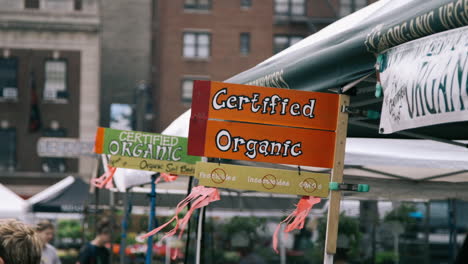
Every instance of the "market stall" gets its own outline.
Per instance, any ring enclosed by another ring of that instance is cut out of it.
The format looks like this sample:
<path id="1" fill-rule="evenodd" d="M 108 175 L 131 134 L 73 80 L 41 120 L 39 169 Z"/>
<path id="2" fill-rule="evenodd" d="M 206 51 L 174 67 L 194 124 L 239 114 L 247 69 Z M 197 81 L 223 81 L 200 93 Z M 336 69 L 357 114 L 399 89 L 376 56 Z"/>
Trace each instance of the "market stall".
<path id="1" fill-rule="evenodd" d="M 365 137 L 348 141 L 344 171 L 345 181 L 349 183 L 370 183 L 375 191 L 365 194 L 356 194 L 366 197 L 400 199 L 422 198 L 427 199 L 457 198 L 466 200 L 466 162 L 467 158 L 466 141 L 468 132 L 468 127 L 464 111 L 466 102 L 466 46 L 467 40 L 465 32 L 468 24 L 465 1 L 380 1 L 335 23 L 254 67 L 224 81 L 228 83 L 233 83 L 300 90 L 330 92 L 351 95 L 351 104 L 344 108 L 349 115 L 348 137 Z M 382 108 L 382 101 L 406 110 L 410 107 L 411 115 L 426 115 L 425 111 L 435 114 L 434 98 L 432 103 L 419 99 L 431 92 L 437 96 L 440 90 L 444 95 L 435 100 L 445 100 L 445 104 L 439 104 L 439 112 L 457 112 L 448 108 L 458 108 L 457 117 L 441 115 L 438 122 L 418 121 L 398 129 L 389 129 L 381 123 L 389 121 L 385 109 L 394 118 L 391 108 Z M 413 45 L 416 61 L 406 64 L 415 69 L 405 72 L 410 78 L 400 78 L 411 82 L 402 85 L 411 89 L 412 95 L 402 95 L 407 90 L 398 87 L 395 92 L 388 90 L 400 77 L 383 73 L 392 58 L 386 51 L 406 43 Z M 426 78 L 429 72 L 423 68 L 429 61 L 438 62 L 428 56 L 436 56 L 446 48 L 460 52 L 452 62 L 457 61 L 453 67 L 448 67 L 452 72 L 448 75 L 443 71 L 436 72 L 446 75 L 432 79 Z M 190 113 L 181 115 L 167 130 L 182 136 L 187 135 Z M 459 89 L 459 94 L 447 96 L 451 86 Z M 414 102 L 409 106 L 404 104 L 403 96 Z M 306 170 L 325 171 L 317 168 L 302 167 Z M 456 82 L 453 75 L 456 71 L 459 75 Z M 399 138 L 399 141 L 377 138 Z M 327 249 L 330 256 L 334 249 Z M 457 101 L 450 104 L 447 100 Z M 430 45 L 433 41 L 439 45 Z M 394 132 L 390 135 L 383 133 Z M 391 93 L 393 98 L 387 97 Z"/>

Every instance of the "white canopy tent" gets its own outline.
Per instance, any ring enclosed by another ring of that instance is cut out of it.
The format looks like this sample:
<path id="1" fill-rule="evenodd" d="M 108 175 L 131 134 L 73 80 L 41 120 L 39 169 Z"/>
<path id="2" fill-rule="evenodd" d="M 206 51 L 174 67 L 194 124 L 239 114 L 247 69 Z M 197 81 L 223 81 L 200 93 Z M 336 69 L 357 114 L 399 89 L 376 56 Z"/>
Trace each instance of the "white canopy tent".
<path id="1" fill-rule="evenodd" d="M 447 198 L 468 199 L 468 182 L 468 152 L 465 148 L 429 140 L 397 139 L 348 138 L 346 146 L 345 171 L 345 181 L 352 183 L 371 183 L 371 193 L 353 193 L 353 195 L 379 199 L 443 199 Z M 163 133 L 177 136 L 188 137 L 190 110 L 183 114 L 169 125 Z M 304 167 L 303 169 L 316 171 L 321 169 Z M 269 164 L 268 166 L 278 166 Z"/>
<path id="2" fill-rule="evenodd" d="M 20 197 L 12 191 L 0 183 L 0 195 L 1 199 L 0 208 L 0 219 L 9 218 L 15 218 L 19 220 L 25 221 L 27 218 L 27 202 Z"/>

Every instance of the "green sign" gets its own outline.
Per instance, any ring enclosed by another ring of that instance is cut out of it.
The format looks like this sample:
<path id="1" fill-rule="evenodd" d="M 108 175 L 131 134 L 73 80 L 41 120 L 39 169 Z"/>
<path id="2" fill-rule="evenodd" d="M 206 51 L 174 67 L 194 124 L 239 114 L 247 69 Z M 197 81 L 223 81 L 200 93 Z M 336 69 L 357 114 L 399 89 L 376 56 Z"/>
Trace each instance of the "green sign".
<path id="1" fill-rule="evenodd" d="M 187 155 L 187 138 L 159 134 L 134 131 L 126 131 L 99 127 L 96 134 L 95 147 L 95 152 L 99 154 L 108 154 L 112 155 L 148 159 L 171 161 L 178 161 L 193 164 L 201 160 L 201 157 Z"/>

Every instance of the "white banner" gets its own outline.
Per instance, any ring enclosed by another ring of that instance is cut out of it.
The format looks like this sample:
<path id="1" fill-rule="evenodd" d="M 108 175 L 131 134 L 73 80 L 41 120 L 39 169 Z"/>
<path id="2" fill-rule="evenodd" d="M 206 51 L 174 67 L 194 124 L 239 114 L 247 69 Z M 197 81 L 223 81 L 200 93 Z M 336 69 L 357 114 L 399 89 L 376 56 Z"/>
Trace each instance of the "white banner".
<path id="1" fill-rule="evenodd" d="M 94 146 L 94 142 L 83 142 L 76 138 L 63 138 L 47 137 L 43 137 L 38 140 L 37 145 L 37 152 L 39 157 L 50 157 L 77 158 L 81 156 L 90 156 L 95 157 L 96 155 L 93 151 Z"/>
<path id="2" fill-rule="evenodd" d="M 381 54 L 380 73 L 380 79 L 384 94 L 380 126 L 380 133 L 387 134 L 406 129 L 451 122 L 468 121 L 468 88 L 467 84 L 468 64 L 468 27 L 463 27 L 416 40 L 391 49 Z"/>

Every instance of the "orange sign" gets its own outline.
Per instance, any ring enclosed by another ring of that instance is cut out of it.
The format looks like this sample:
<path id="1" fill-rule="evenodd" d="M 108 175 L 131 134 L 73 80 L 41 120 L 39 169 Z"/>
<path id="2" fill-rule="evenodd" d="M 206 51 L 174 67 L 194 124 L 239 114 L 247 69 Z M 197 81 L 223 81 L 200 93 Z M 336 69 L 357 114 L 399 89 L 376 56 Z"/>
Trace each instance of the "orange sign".
<path id="1" fill-rule="evenodd" d="M 310 129 L 277 126 L 256 124 L 207 120 L 201 121 L 207 126 L 204 128 L 197 129 L 192 119 L 190 131 L 198 131 L 197 135 L 195 140 L 197 144 L 189 144 L 189 154 L 198 156 L 217 157 L 229 159 L 301 165 L 329 168 L 333 167 L 334 146 L 336 133 L 331 131 L 316 130 Z M 193 132 L 189 137 L 189 141 L 194 136 Z"/>
<path id="2" fill-rule="evenodd" d="M 263 87 L 207 81 L 194 81 L 193 101 L 201 107 L 193 107 L 192 111 L 192 115 L 201 118 L 269 124 L 335 131 L 336 127 L 339 108 L 339 95 L 335 94 Z"/>

